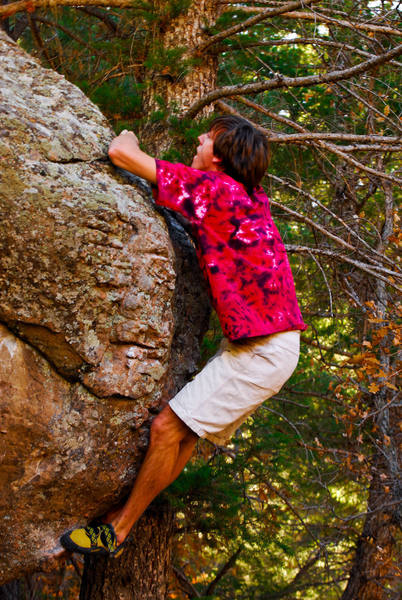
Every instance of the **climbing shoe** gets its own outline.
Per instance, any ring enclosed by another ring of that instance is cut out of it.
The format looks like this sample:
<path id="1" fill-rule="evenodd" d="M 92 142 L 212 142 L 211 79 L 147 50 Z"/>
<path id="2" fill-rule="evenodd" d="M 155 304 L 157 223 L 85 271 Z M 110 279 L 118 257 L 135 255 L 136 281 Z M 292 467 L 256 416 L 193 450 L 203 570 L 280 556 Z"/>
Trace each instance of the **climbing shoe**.
<path id="1" fill-rule="evenodd" d="M 79 528 L 71 530 L 61 536 L 60 540 L 63 547 L 72 552 L 102 556 L 107 555 L 117 557 L 122 553 L 124 544 L 117 545 L 116 535 L 112 524 L 102 524 L 98 523 L 95 525 L 90 525 L 84 528 Z"/>

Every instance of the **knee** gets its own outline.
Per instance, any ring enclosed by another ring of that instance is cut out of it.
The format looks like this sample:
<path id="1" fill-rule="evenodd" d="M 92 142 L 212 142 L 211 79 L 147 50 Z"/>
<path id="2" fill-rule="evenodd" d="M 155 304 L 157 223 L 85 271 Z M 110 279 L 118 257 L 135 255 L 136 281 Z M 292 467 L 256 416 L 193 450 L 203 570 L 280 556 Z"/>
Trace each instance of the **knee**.
<path id="1" fill-rule="evenodd" d="M 165 416 L 163 411 L 156 416 L 152 422 L 150 432 L 151 436 L 151 440 L 153 439 L 155 440 L 165 436 L 169 431 L 170 427 L 169 420 Z"/>
<path id="2" fill-rule="evenodd" d="M 150 443 L 153 445 L 166 445 L 180 443 L 187 435 L 187 427 L 175 414 L 168 406 L 152 421 L 150 436 Z"/>

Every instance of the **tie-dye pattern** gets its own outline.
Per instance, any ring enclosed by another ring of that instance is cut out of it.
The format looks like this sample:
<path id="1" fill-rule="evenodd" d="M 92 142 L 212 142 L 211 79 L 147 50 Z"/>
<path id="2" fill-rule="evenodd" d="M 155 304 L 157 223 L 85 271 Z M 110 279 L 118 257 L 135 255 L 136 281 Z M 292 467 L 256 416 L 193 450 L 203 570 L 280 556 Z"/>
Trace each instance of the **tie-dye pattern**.
<path id="1" fill-rule="evenodd" d="M 232 340 L 270 334 L 290 330 L 304 330 L 308 327 L 303 321 L 297 301 L 293 279 L 283 242 L 270 214 L 268 198 L 261 187 L 256 188 L 253 198 L 247 194 L 243 185 L 221 172 L 207 172 L 157 159 L 157 203 L 180 213 L 191 223 L 197 248 L 197 254 L 201 267 L 210 287 L 211 297 L 225 336 Z"/>

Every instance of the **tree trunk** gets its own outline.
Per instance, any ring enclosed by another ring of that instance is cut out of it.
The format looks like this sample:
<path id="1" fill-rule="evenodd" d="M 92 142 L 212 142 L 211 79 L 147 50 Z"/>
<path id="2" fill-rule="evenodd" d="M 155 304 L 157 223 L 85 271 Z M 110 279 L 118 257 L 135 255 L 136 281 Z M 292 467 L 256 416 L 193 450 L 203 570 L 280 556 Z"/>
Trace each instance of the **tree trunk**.
<path id="1" fill-rule="evenodd" d="M 402 521 L 402 490 L 400 474 L 400 450 L 401 432 L 399 427 L 402 417 L 402 411 L 395 403 L 397 393 L 385 387 L 376 395 L 373 410 L 378 412 L 375 425 L 375 442 L 374 447 L 377 454 L 373 460 L 371 471 L 372 478 L 367 508 L 367 513 L 362 533 L 358 539 L 354 562 L 347 585 L 341 600 L 396 600 L 400 597 L 396 589 L 398 567 L 396 563 L 395 551 L 398 533 L 401 529 Z M 385 373 L 391 375 L 392 369 L 388 355 L 380 351 L 381 366 Z"/>
<path id="2" fill-rule="evenodd" d="M 159 0 L 156 4 L 156 9 L 161 15 L 155 26 L 151 52 L 154 57 L 154 62 L 145 73 L 144 77 L 148 85 L 145 91 L 143 101 L 143 109 L 149 120 L 141 133 L 141 138 L 150 152 L 160 153 L 168 148 L 170 141 L 166 135 L 167 121 L 162 118 L 152 119 L 152 114 L 161 111 L 168 117 L 176 112 L 180 116 L 195 101 L 214 88 L 216 83 L 218 59 L 216 54 L 207 50 L 202 55 L 197 53 L 197 47 L 208 38 L 208 29 L 214 25 L 223 7 L 215 0 L 206 0 L 192 1 L 188 8 L 179 15 L 172 18 L 166 15 L 166 2 Z M 206 116 L 213 111 L 213 105 L 204 109 L 202 116 Z M 172 52 L 179 52 L 176 61 L 173 57 Z"/>
<path id="3" fill-rule="evenodd" d="M 381 476 L 385 470 L 383 461 L 378 460 L 373 470 L 376 474 L 371 485 L 368 503 L 368 511 L 363 530 L 357 544 L 354 564 L 350 574 L 348 584 L 342 596 L 342 600 L 396 600 L 400 597 L 396 591 L 391 591 L 388 586 L 392 585 L 396 580 L 396 566 L 393 562 L 395 543 L 395 535 L 398 529 L 395 517 L 395 506 L 389 508 L 385 506 L 388 502 L 387 496 L 384 492 L 384 480 Z"/>
<path id="4" fill-rule="evenodd" d="M 25 595 L 24 586 L 24 582 L 21 580 L 16 580 L 11 582 L 0 587 L 0 600 L 22 600 Z"/>
<path id="5" fill-rule="evenodd" d="M 378 354 L 379 362 L 384 375 L 374 380 L 382 386 L 378 393 L 372 395 L 372 411 L 376 414 L 374 432 L 374 454 L 371 471 L 372 476 L 366 517 L 362 533 L 358 539 L 353 567 L 342 600 L 395 600 L 400 597 L 396 587 L 398 569 L 395 558 L 396 537 L 402 526 L 402 489 L 400 473 L 401 457 L 401 432 L 400 427 L 402 412 L 397 403 L 397 392 L 385 385 L 392 383 L 398 370 L 398 356 L 391 357 L 389 349 L 393 342 L 389 333 L 383 337 L 379 345 Z M 391 319 L 393 304 L 392 300 L 383 281 L 376 280 L 373 298 L 377 311 L 377 317 L 383 320 L 376 328 L 382 327 L 385 322 Z M 385 252 L 388 240 L 393 230 L 393 200 L 392 191 L 389 185 L 385 185 L 385 216 L 378 251 Z M 367 298 L 361 297 L 362 304 Z"/>
<path id="6" fill-rule="evenodd" d="M 158 502 L 158 510 L 147 511 L 146 515 L 138 521 L 130 534 L 127 546 L 121 556 L 117 558 L 86 558 L 80 594 L 80 600 L 164 600 L 167 596 L 167 589 L 168 569 L 170 564 L 171 544 L 174 520 L 172 512 L 167 505 L 162 506 Z"/>

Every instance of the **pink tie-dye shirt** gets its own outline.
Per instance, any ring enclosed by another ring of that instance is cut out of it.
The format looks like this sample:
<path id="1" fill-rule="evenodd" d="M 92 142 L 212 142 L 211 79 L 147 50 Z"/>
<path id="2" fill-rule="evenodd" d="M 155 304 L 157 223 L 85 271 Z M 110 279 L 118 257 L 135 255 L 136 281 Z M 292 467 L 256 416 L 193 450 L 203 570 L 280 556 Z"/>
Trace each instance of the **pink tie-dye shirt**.
<path id="1" fill-rule="evenodd" d="M 261 187 L 257 187 L 252 198 L 246 192 L 244 186 L 222 172 L 202 171 L 179 164 L 174 164 L 157 159 L 157 193 L 156 202 L 183 215 L 192 225 L 200 265 L 209 284 L 212 302 L 220 321 L 224 335 L 232 340 L 270 334 L 290 330 L 304 330 L 307 326 L 303 321 L 297 301 L 292 274 L 284 246 L 270 213 L 268 198 Z"/>

